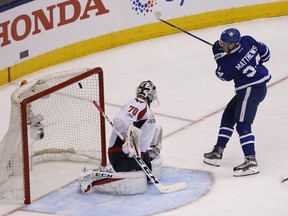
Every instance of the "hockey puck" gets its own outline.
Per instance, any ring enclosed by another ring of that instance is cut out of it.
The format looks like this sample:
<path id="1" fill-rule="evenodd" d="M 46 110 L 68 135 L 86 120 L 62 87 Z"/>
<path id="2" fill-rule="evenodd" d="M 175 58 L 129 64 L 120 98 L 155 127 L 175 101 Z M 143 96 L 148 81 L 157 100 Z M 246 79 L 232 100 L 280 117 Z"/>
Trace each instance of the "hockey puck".
<path id="1" fill-rule="evenodd" d="M 78 85 L 81 90 L 83 88 L 81 83 L 79 81 Z"/>

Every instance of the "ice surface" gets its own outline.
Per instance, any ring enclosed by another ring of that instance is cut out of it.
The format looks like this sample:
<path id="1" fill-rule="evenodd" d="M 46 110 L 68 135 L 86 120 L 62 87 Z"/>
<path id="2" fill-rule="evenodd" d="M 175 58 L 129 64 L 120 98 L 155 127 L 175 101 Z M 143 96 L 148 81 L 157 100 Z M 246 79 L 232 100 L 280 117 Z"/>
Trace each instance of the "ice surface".
<path id="1" fill-rule="evenodd" d="M 71 68 L 95 67 L 100 66 L 104 69 L 106 113 L 110 118 L 115 114 L 119 107 L 134 96 L 136 87 L 141 81 L 151 79 L 156 85 L 161 106 L 154 109 L 158 123 L 162 125 L 164 132 L 162 153 L 165 166 L 174 168 L 200 170 L 212 172 L 214 176 L 214 183 L 207 194 L 198 200 L 172 210 L 168 206 L 166 211 L 158 215 L 178 215 L 209 216 L 213 215 L 230 216 L 255 216 L 288 215 L 288 182 L 281 184 L 281 177 L 288 177 L 288 138 L 287 134 L 288 114 L 288 75 L 286 62 L 288 54 L 288 16 L 271 18 L 232 24 L 193 31 L 192 33 L 212 43 L 216 40 L 224 29 L 231 27 L 238 28 L 243 35 L 247 34 L 252 36 L 268 45 L 271 51 L 271 60 L 266 64 L 272 75 L 266 99 L 260 106 L 253 127 L 256 140 L 257 159 L 259 164 L 260 174 L 253 176 L 238 178 L 233 177 L 233 167 L 243 162 L 243 156 L 236 132 L 233 136 L 226 150 L 220 167 L 210 167 L 202 162 L 203 153 L 211 150 L 216 140 L 221 113 L 227 102 L 234 95 L 233 82 L 227 83 L 218 80 L 214 74 L 215 64 L 210 46 L 182 33 L 149 40 L 120 47 L 91 55 L 51 67 L 25 77 L 28 81 L 46 74 Z M 66 163 L 60 164 L 47 163 L 36 166 L 31 175 L 32 187 L 32 199 L 34 200 L 71 182 L 77 178 L 84 164 Z M 10 95 L 19 84 L 21 80 L 17 80 L 0 88 L 0 139 L 4 136 L 8 127 L 10 110 Z M 15 210 L 11 215 L 43 215 L 38 213 L 16 210 L 23 205 L 15 204 L 0 204 L 0 215 Z M 141 203 L 148 201 L 143 199 L 140 203 L 132 208 L 143 210 Z M 107 124 L 107 136 L 112 131 Z M 159 199 L 161 206 L 166 204 Z M 177 201 L 177 192 L 173 198 Z"/>

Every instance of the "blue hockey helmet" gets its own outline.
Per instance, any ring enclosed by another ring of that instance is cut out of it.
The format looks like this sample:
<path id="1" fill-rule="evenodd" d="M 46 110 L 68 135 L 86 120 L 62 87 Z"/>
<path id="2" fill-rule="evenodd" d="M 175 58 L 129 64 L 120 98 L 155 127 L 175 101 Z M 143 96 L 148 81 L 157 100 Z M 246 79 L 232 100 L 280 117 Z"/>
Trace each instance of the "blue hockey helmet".
<path id="1" fill-rule="evenodd" d="M 229 44 L 234 43 L 236 45 L 238 45 L 239 44 L 241 39 L 241 35 L 239 31 L 237 29 L 233 28 L 229 28 L 222 32 L 221 36 L 220 37 L 220 45 L 223 44 L 231 45 Z"/>

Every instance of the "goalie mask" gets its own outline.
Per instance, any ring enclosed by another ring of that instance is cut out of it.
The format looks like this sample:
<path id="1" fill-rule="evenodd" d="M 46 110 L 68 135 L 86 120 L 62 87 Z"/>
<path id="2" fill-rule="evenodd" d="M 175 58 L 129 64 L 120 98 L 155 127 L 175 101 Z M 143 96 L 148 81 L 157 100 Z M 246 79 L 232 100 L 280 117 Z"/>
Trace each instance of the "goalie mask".
<path id="1" fill-rule="evenodd" d="M 153 104 L 153 106 L 159 106 L 159 103 L 157 95 L 156 86 L 149 80 L 147 81 L 142 81 L 139 85 L 136 90 L 136 95 L 137 97 L 141 97 L 147 100 L 148 105 Z"/>

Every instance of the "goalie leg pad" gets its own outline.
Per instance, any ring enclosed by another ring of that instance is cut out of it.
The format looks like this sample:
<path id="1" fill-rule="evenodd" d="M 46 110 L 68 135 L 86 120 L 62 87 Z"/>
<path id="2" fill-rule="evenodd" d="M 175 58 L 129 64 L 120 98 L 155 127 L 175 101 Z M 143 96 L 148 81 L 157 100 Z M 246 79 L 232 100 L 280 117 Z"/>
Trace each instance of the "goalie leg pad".
<path id="1" fill-rule="evenodd" d="M 150 156 L 151 160 L 153 160 L 158 157 L 159 154 L 160 156 L 160 151 L 162 148 L 162 137 L 163 131 L 161 126 L 159 125 L 158 125 L 155 131 L 155 134 L 152 142 L 148 150 L 149 158 Z"/>
<path id="2" fill-rule="evenodd" d="M 146 175 L 142 171 L 132 172 L 118 172 L 120 173 L 114 172 L 115 173 L 104 172 L 97 170 L 86 170 L 81 173 L 79 179 L 79 189 L 82 193 L 86 194 L 90 194 L 94 192 L 98 192 L 119 195 L 129 195 L 143 193 L 148 190 L 147 181 Z"/>
<path id="3" fill-rule="evenodd" d="M 155 134 L 153 140 L 151 144 L 151 147 L 155 147 L 160 150 L 161 150 L 162 146 L 162 142 L 163 130 L 161 126 L 159 125 L 157 125 L 155 132 Z"/>
<path id="4" fill-rule="evenodd" d="M 161 155 L 158 155 L 156 158 L 151 161 L 152 171 L 155 176 L 158 180 L 160 180 L 162 172 L 163 166 L 163 159 Z"/>

